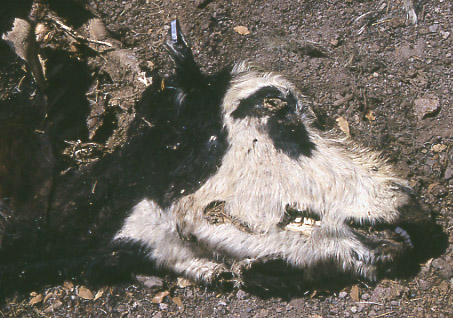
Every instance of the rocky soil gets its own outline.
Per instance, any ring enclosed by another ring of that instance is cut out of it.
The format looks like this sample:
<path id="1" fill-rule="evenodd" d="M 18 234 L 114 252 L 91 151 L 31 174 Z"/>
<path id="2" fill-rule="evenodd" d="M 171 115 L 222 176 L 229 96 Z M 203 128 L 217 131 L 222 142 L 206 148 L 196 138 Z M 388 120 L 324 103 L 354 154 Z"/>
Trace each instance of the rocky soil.
<path id="1" fill-rule="evenodd" d="M 44 23 L 43 39 L 39 40 L 40 52 L 49 62 L 47 70 L 49 105 L 68 105 L 77 109 L 77 116 L 64 120 L 64 110 L 45 109 L 37 112 L 36 117 L 54 111 L 54 132 L 60 134 L 56 147 L 60 157 L 56 165 L 61 171 L 96 159 L 124 144 L 128 127 L 134 116 L 134 106 L 154 74 L 169 74 L 173 66 L 162 44 L 172 19 L 178 18 L 191 44 L 197 61 L 206 72 L 214 72 L 231 63 L 248 59 L 269 70 L 282 73 L 310 98 L 323 129 L 338 128 L 358 142 L 382 151 L 416 190 L 424 202 L 430 205 L 451 244 L 453 240 L 453 120 L 452 79 L 453 3 L 446 0 L 420 1 L 399 0 L 377 1 L 336 0 L 328 1 L 289 0 L 259 1 L 182 0 L 68 1 L 73 7 L 49 0 L 50 8 L 34 8 L 33 18 Z M 136 282 L 111 286 L 84 286 L 71 281 L 8 297 L 0 307 L 1 317 L 81 316 L 100 317 L 354 317 L 453 317 L 453 249 L 449 245 L 443 254 L 422 264 L 419 273 L 408 278 L 381 281 L 373 285 L 356 280 L 341 290 L 311 290 L 297 294 L 263 296 L 241 290 L 224 292 L 199 286 L 171 275 L 155 277 L 139 276 Z M 11 114 L 23 113 L 20 109 L 24 103 L 36 103 L 37 85 L 22 61 L 2 42 L 0 48 L 2 62 L 0 75 L 1 99 L 18 105 Z M 86 23 L 89 15 L 96 15 L 104 21 L 109 31 Z M 15 131 L 12 124 L 0 129 L 2 135 Z M 28 9 L 17 9 L 12 16 L 29 15 Z M 89 43 L 84 40 L 95 37 L 99 40 Z M 416 12 L 417 22 L 411 12 L 411 7 Z M 46 7 L 47 1 L 36 1 Z M 61 24 L 72 28 L 65 31 Z M 70 98 L 70 104 L 61 99 Z"/>

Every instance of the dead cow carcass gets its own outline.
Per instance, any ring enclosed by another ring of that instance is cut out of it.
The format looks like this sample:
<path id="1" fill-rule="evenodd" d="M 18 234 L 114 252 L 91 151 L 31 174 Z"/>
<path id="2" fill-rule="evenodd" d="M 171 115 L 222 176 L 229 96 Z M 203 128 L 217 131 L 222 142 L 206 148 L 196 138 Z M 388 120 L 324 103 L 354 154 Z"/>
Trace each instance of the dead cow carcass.
<path id="1" fill-rule="evenodd" d="M 156 199 L 147 198 L 138 203 L 115 236 L 115 242 L 135 242 L 148 247 L 147 256 L 161 266 L 191 278 L 209 283 L 230 272 L 239 277 L 256 263 L 265 263 L 271 260 L 282 260 L 292 268 L 301 269 L 303 278 L 310 280 L 334 272 L 347 272 L 372 280 L 382 273 L 390 273 L 401 258 L 415 247 L 409 230 L 415 224 L 430 222 L 430 216 L 419 205 L 406 181 L 399 179 L 393 172 L 391 167 L 375 153 L 346 141 L 329 139 L 314 127 L 312 111 L 302 101 L 302 96 L 290 82 L 278 75 L 261 71 L 245 63 L 237 64 L 230 73 L 208 78 L 202 75 L 196 65 L 181 33 L 175 24 L 172 28 L 172 39 L 167 43 L 171 55 L 176 63 L 178 87 L 169 87 L 175 94 L 173 110 L 180 113 L 179 133 L 183 135 L 186 128 L 197 147 L 184 150 L 187 155 L 174 160 L 178 163 L 165 173 L 171 174 L 188 168 L 192 175 L 187 179 L 171 183 Z M 195 124 L 184 122 L 191 112 L 211 122 L 202 123 L 195 134 L 187 127 Z M 221 96 L 208 98 L 214 86 Z M 175 143 L 166 146 L 175 150 L 186 145 Z M 205 100 L 211 102 L 215 99 L 219 104 L 204 104 Z"/>

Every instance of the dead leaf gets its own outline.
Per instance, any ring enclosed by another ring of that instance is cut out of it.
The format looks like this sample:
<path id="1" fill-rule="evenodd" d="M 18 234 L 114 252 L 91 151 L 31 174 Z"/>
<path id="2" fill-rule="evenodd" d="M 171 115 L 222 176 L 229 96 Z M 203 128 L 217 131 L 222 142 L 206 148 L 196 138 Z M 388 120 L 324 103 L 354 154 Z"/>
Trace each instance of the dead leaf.
<path id="1" fill-rule="evenodd" d="M 432 150 L 435 152 L 439 153 L 442 152 L 447 149 L 447 145 L 441 144 L 436 144 L 432 146 Z"/>
<path id="2" fill-rule="evenodd" d="M 78 297 L 82 298 L 83 299 L 90 300 L 94 299 L 94 296 L 91 291 L 87 288 L 83 286 L 80 286 L 78 289 L 78 294 L 77 292 Z"/>
<path id="3" fill-rule="evenodd" d="M 94 298 L 94 300 L 96 300 L 103 296 L 104 293 L 106 289 L 106 287 L 102 287 L 104 288 L 99 289 L 96 294 Z"/>
<path id="4" fill-rule="evenodd" d="M 360 299 L 360 293 L 358 285 L 354 285 L 353 287 L 352 285 L 351 291 L 351 295 L 350 293 L 351 299 L 353 299 L 355 301 L 359 301 Z"/>
<path id="5" fill-rule="evenodd" d="M 348 136 L 346 137 L 350 137 L 350 130 L 349 125 L 347 121 L 344 117 L 340 117 L 336 119 L 338 125 L 341 131 L 342 131 Z"/>
<path id="6" fill-rule="evenodd" d="M 375 121 L 376 119 L 374 112 L 372 110 L 368 110 L 365 116 L 368 120 L 371 125 L 372 121 Z"/>
<path id="7" fill-rule="evenodd" d="M 163 302 L 164 298 L 170 294 L 170 292 L 168 291 L 162 291 L 164 292 L 160 292 L 155 295 L 152 300 L 152 303 L 157 303 L 159 304 Z"/>
<path id="8" fill-rule="evenodd" d="M 73 283 L 69 281 L 65 281 L 63 285 L 66 290 L 71 291 L 75 288 L 74 287 Z"/>
<path id="9" fill-rule="evenodd" d="M 183 312 L 185 308 L 180 297 L 173 297 L 172 300 L 178 307 L 180 309 L 178 310 L 181 314 Z"/>
<path id="10" fill-rule="evenodd" d="M 191 281 L 181 277 L 180 276 L 177 280 L 177 283 L 178 287 L 183 288 L 190 286 L 194 285 L 193 284 Z"/>
<path id="11" fill-rule="evenodd" d="M 241 35 L 247 35 L 251 33 L 247 27 L 243 26 L 237 26 L 233 28 L 233 30 Z"/>
<path id="12" fill-rule="evenodd" d="M 34 293 L 37 294 L 29 301 L 29 305 L 32 306 L 42 301 L 43 299 L 43 298 L 42 294 L 38 294 Z"/>
<path id="13" fill-rule="evenodd" d="M 44 303 L 47 302 L 48 299 L 55 296 L 53 292 L 50 292 L 45 295 L 47 296 L 45 296 L 43 301 Z"/>
<path id="14" fill-rule="evenodd" d="M 339 40 L 337 39 L 331 39 L 330 42 L 331 45 L 335 47 L 338 46 L 339 42 Z"/>
<path id="15" fill-rule="evenodd" d="M 429 185 L 427 191 L 429 195 L 433 190 L 435 187 L 440 185 L 440 183 L 433 183 Z"/>
<path id="16" fill-rule="evenodd" d="M 63 304 L 60 300 L 56 300 L 56 301 L 45 309 L 42 311 L 45 313 L 49 313 L 53 312 L 58 309 L 62 307 L 63 305 Z"/>

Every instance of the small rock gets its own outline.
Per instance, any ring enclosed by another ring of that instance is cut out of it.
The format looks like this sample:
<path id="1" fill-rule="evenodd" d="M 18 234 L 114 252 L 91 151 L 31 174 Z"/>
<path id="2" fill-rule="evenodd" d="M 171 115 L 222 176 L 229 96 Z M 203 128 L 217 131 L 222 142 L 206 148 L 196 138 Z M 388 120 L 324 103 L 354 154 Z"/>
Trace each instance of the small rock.
<path id="1" fill-rule="evenodd" d="M 264 309 L 261 309 L 257 314 L 252 317 L 257 318 L 264 318 L 268 317 L 269 313 L 268 314 L 268 310 Z"/>
<path id="2" fill-rule="evenodd" d="M 344 299 L 347 295 L 347 294 L 348 293 L 343 291 L 339 293 L 339 297 L 340 299 Z"/>
<path id="3" fill-rule="evenodd" d="M 443 40 L 447 40 L 449 37 L 451 33 L 449 32 L 440 31 L 441 35 Z"/>
<path id="4" fill-rule="evenodd" d="M 358 310 L 359 309 L 355 306 L 352 306 L 354 307 L 350 307 L 352 308 L 350 309 L 352 313 L 356 313 Z"/>
<path id="5" fill-rule="evenodd" d="M 162 303 L 159 304 L 159 308 L 160 310 L 164 310 L 168 309 L 168 304 Z"/>
<path id="6" fill-rule="evenodd" d="M 441 276 L 443 278 L 448 279 L 452 277 L 453 275 L 453 270 L 449 263 L 446 261 L 440 258 L 436 259 L 432 262 L 433 267 L 439 270 L 439 276 Z"/>
<path id="7" fill-rule="evenodd" d="M 426 95 L 425 97 L 416 99 L 414 103 L 414 110 L 417 116 L 420 120 L 426 118 L 427 116 L 434 115 L 440 110 L 440 103 L 438 97 L 431 95 Z"/>
<path id="8" fill-rule="evenodd" d="M 370 298 L 370 301 L 376 302 L 380 302 L 385 299 L 388 299 L 392 297 L 392 288 L 390 288 L 378 286 L 373 291 Z"/>
<path id="9" fill-rule="evenodd" d="M 301 298 L 295 298 L 290 301 L 288 305 L 297 309 L 306 307 L 305 306 L 305 299 Z"/>
<path id="10" fill-rule="evenodd" d="M 420 279 L 418 282 L 418 283 L 420 290 L 425 291 L 429 289 L 432 285 L 432 283 L 431 282 Z"/>
<path id="11" fill-rule="evenodd" d="M 437 32 L 439 25 L 440 24 L 434 24 L 430 26 L 429 27 L 429 32 L 435 33 L 436 32 Z"/>
<path id="12" fill-rule="evenodd" d="M 136 275 L 136 277 L 137 281 L 144 285 L 145 287 L 150 288 L 159 288 L 163 287 L 164 284 L 162 279 L 158 277 L 152 276 L 140 275 Z"/>
<path id="13" fill-rule="evenodd" d="M 362 300 L 366 300 L 370 299 L 370 295 L 368 293 L 364 293 L 361 297 Z"/>
<path id="14" fill-rule="evenodd" d="M 400 305 L 399 301 L 391 301 L 391 305 L 394 306 L 399 306 Z"/>
<path id="15" fill-rule="evenodd" d="M 236 294 L 236 298 L 243 300 L 248 298 L 249 296 L 250 295 L 246 292 L 242 290 L 239 290 Z"/>
<path id="16" fill-rule="evenodd" d="M 451 164 L 449 164 L 445 170 L 444 175 L 444 179 L 448 180 L 452 178 L 453 176 L 453 169 Z"/>
<path id="17" fill-rule="evenodd" d="M 439 286 L 439 291 L 440 289 L 441 294 L 445 295 L 449 292 L 450 286 L 449 286 L 450 284 L 446 281 L 442 281 Z"/>

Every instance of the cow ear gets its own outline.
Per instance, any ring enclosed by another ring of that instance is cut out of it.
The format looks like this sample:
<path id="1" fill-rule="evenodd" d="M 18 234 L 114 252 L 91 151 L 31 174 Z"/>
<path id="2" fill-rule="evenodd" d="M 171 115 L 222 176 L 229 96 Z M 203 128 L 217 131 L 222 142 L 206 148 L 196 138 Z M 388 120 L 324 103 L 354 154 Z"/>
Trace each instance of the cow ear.
<path id="1" fill-rule="evenodd" d="M 171 23 L 168 37 L 165 44 L 168 51 L 175 63 L 176 77 L 180 85 L 183 90 L 189 90 L 204 83 L 204 77 L 200 69 L 194 59 L 192 51 L 189 46 L 182 31 L 178 20 L 173 20 Z"/>

